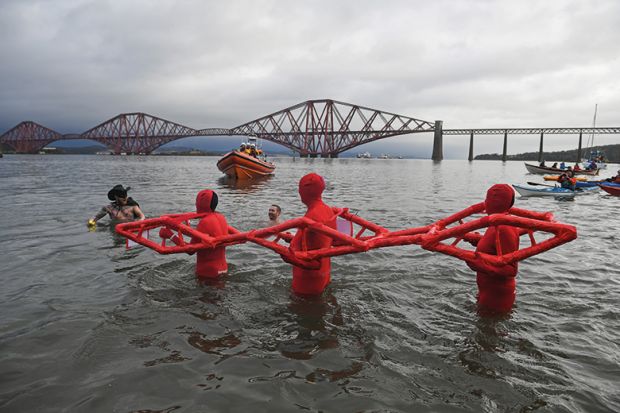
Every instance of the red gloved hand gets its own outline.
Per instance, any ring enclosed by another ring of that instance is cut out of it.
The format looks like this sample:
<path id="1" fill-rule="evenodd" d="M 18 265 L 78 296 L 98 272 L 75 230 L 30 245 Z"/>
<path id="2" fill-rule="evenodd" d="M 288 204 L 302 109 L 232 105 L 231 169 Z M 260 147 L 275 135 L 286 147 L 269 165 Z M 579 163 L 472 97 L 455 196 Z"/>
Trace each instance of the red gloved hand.
<path id="1" fill-rule="evenodd" d="M 166 227 L 164 227 L 160 229 L 159 234 L 160 238 L 167 239 L 172 238 L 174 234 L 172 230 Z"/>

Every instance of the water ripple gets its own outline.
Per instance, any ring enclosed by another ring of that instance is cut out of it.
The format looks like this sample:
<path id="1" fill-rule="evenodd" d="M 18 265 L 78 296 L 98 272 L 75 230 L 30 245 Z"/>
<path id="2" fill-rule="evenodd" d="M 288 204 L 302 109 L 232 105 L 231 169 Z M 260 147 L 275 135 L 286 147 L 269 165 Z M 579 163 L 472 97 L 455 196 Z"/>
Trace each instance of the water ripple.
<path id="1" fill-rule="evenodd" d="M 215 167 L 216 158 L 53 156 L 5 156 L 0 163 L 0 189 L 7 207 L 0 217 L 1 289 L 0 360 L 3 370 L 0 410 L 13 412 L 50 411 L 192 412 L 197 411 L 363 411 L 502 412 L 506 411 L 601 412 L 620 411 L 617 382 L 620 378 L 620 266 L 618 262 L 619 221 L 615 218 L 620 200 L 598 192 L 569 201 L 540 198 L 517 198 L 516 207 L 554 212 L 557 220 L 578 226 L 578 240 L 520 263 L 517 302 L 511 314 L 494 319 L 477 316 L 475 275 L 460 261 L 411 246 L 390 248 L 333 259 L 332 283 L 320 298 L 299 298 L 290 293 L 291 268 L 275 255 L 251 244 L 228 248 L 229 274 L 215 283 L 198 283 L 194 276 L 195 256 L 162 256 L 141 248 L 126 251 L 122 240 L 105 221 L 93 232 L 86 232 L 85 221 L 107 202 L 105 195 L 114 184 L 128 185 L 148 216 L 193 210 L 195 193 L 207 186 L 218 191 L 220 210 L 240 230 L 264 226 L 269 204 L 281 204 L 285 220 L 305 213 L 296 191 L 299 178 L 312 170 L 326 177 L 325 201 L 333 205 L 351 207 L 358 214 L 390 229 L 425 225 L 481 200 L 488 186 L 497 182 L 517 183 L 535 179 L 518 163 L 404 160 L 308 159 L 277 158 L 278 172 L 270 178 L 242 185 L 223 179 Z M 79 196 L 67 205 L 66 187 Z"/>

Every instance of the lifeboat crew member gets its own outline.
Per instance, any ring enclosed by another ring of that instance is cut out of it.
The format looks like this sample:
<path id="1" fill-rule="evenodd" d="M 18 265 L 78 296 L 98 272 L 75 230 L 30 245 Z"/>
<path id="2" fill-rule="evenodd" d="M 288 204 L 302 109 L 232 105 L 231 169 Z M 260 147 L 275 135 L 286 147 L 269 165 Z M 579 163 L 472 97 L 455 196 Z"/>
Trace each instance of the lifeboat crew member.
<path id="1" fill-rule="evenodd" d="M 250 155 L 256 158 L 258 157 L 257 149 L 255 144 L 250 144 Z"/>
<path id="2" fill-rule="evenodd" d="M 478 308 L 481 313 L 505 313 L 510 311 L 515 300 L 516 278 L 518 267 L 516 262 L 509 264 L 498 266 L 486 263 L 481 260 L 467 261 L 468 266 L 477 273 L 478 297 Z M 476 245 L 476 252 L 480 252 L 493 255 L 510 253 L 519 249 L 519 235 L 518 228 L 506 225 L 490 226 Z M 508 184 L 495 184 L 487 192 L 485 203 L 485 209 L 487 214 L 507 213 L 514 203 L 514 191 Z"/>
<path id="3" fill-rule="evenodd" d="M 243 143 L 240 145 L 239 152 L 244 153 L 245 153 L 246 149 L 246 145 L 247 144 Z"/>
<path id="4" fill-rule="evenodd" d="M 196 212 L 206 214 L 197 225 L 197 230 L 206 234 L 214 237 L 228 234 L 228 225 L 226 219 L 222 214 L 215 212 L 218 202 L 218 195 L 213 191 L 208 189 L 199 192 L 196 198 Z M 228 269 L 225 253 L 225 246 L 212 249 L 199 250 L 197 254 L 196 277 L 204 279 L 212 279 L 226 273 Z M 169 228 L 165 227 L 161 229 L 159 234 L 161 238 L 171 239 L 171 241 L 178 245 L 180 240 Z M 191 244 L 202 242 L 197 238 L 192 238 Z"/>
<path id="5" fill-rule="evenodd" d="M 301 178 L 299 185 L 299 193 L 302 201 L 307 207 L 307 211 L 304 216 L 333 228 L 336 229 L 336 213 L 334 209 L 323 202 L 321 197 L 325 187 L 325 183 L 322 177 L 315 173 L 310 173 Z M 329 257 L 320 258 L 321 266 L 316 270 L 307 270 L 293 265 L 293 275 L 292 288 L 294 293 L 302 295 L 317 295 L 322 293 L 330 281 L 331 262 Z M 297 232 L 291 241 L 290 248 L 294 251 L 301 250 L 304 246 L 309 250 L 325 248 L 332 246 L 332 238 L 318 233 L 307 228 Z"/>
<path id="6" fill-rule="evenodd" d="M 116 185 L 108 192 L 107 196 L 109 200 L 113 201 L 112 203 L 104 207 L 92 218 L 88 222 L 89 227 L 95 227 L 97 221 L 107 215 L 109 215 L 110 219 L 115 223 L 137 220 L 144 220 L 145 217 L 138 203 L 130 197 L 127 196 L 127 192 L 132 188 L 129 187 L 125 188 L 121 185 Z"/>

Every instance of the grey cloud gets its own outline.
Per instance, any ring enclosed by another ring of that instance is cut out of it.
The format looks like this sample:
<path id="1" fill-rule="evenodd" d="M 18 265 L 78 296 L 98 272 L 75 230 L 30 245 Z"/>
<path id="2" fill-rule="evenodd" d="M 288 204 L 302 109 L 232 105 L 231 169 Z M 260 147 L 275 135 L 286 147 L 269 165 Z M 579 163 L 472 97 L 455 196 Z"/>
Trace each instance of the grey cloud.
<path id="1" fill-rule="evenodd" d="M 0 69 L 0 128 L 5 130 L 28 118 L 63 132 L 80 132 L 121 112 L 143 111 L 197 128 L 236 125 L 308 99 L 331 98 L 432 121 L 442 119 L 448 127 L 588 126 L 595 102 L 599 104 L 601 121 L 612 127 L 619 123 L 620 103 L 617 78 L 620 68 L 617 47 L 620 42 L 620 2 L 610 0 L 594 2 L 577 0 L 540 2 L 462 1 L 329 1 L 130 1 L 38 1 L 3 1 L 0 5 L 0 51 L 4 59 Z M 477 151 L 495 145 L 481 140 Z"/>

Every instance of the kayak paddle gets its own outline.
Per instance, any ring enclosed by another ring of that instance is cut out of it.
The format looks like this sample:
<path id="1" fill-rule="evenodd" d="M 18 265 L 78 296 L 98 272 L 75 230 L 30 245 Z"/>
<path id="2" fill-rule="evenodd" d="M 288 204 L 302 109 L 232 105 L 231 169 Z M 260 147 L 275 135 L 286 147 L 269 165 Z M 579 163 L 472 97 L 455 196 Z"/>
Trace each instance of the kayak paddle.
<path id="1" fill-rule="evenodd" d="M 527 182 L 527 184 L 535 186 L 544 186 L 553 188 L 557 187 L 555 185 L 551 185 L 539 183 L 531 182 Z"/>

